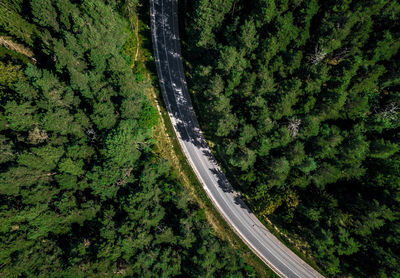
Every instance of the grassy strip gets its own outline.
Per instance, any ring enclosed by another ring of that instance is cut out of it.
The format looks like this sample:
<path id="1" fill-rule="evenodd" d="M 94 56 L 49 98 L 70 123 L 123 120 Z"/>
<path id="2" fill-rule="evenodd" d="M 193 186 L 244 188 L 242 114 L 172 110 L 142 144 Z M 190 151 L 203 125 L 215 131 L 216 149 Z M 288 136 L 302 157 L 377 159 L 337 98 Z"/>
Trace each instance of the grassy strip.
<path id="1" fill-rule="evenodd" d="M 183 184 L 193 198 L 204 211 L 208 221 L 213 227 L 217 236 L 230 242 L 234 248 L 238 250 L 248 264 L 252 266 L 256 272 L 258 277 L 277 277 L 277 275 L 265 265 L 265 263 L 258 258 L 230 227 L 219 213 L 214 207 L 197 178 L 181 149 L 179 142 L 176 136 L 164 103 L 158 88 L 158 79 L 155 71 L 154 60 L 152 56 L 151 41 L 150 29 L 146 23 L 149 23 L 148 7 L 144 4 L 140 9 L 139 14 L 142 18 L 138 19 L 139 36 L 138 40 L 139 52 L 136 66 L 141 68 L 140 71 L 153 86 L 146 92 L 150 104 L 159 111 L 160 117 L 160 121 L 153 131 L 153 135 L 156 140 L 155 146 L 156 146 L 155 152 L 170 162 L 177 175 L 178 180 Z M 148 66 L 141 67 L 139 64 Z M 144 14 L 148 18 L 143 18 Z M 137 16 L 136 14 L 130 16 Z"/>

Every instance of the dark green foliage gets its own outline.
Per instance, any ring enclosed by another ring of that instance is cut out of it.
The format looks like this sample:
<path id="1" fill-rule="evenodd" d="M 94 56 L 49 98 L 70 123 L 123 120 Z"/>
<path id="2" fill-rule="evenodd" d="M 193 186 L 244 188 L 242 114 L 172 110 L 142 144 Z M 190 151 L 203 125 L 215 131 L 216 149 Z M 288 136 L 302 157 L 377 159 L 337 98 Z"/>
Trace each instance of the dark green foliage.
<path id="1" fill-rule="evenodd" d="M 28 64 L 13 52 L 0 55 L 0 208 L 0 277 L 104 277 L 118 276 L 129 277 L 243 277 L 254 272 L 227 243 L 215 237 L 212 230 L 199 209 L 177 181 L 168 163 L 157 157 L 153 151 L 152 127 L 158 122 L 158 113 L 147 101 L 143 91 L 149 87 L 148 82 L 138 82 L 121 52 L 130 32 L 126 21 L 117 9 L 117 1 L 41 1 L 0 0 L 0 26 L 10 37 L 33 46 L 37 64 Z M 138 1 L 129 1 L 127 5 L 135 6 Z"/>
<path id="2" fill-rule="evenodd" d="M 22 13 L 22 9 L 24 4 L 22 0 L 0 0 L 0 34 L 5 33 L 13 36 L 17 39 L 28 44 L 29 45 L 33 45 L 33 39 L 37 32 L 37 28 L 33 23 L 28 21 L 26 17 Z"/>
<path id="3" fill-rule="evenodd" d="M 197 109 L 208 113 L 198 113 L 203 130 L 216 146 L 217 155 L 239 189 L 244 192 L 250 206 L 261 216 L 267 216 L 290 232 L 300 234 L 309 243 L 315 258 L 328 275 L 349 275 L 367 277 L 396 277 L 400 275 L 400 224 L 399 150 L 400 106 L 399 82 L 400 14 L 400 2 L 387 0 L 381 1 L 277 1 L 273 0 L 231 1 L 196 0 L 187 2 L 185 10 L 187 57 L 190 63 L 189 82 Z"/>

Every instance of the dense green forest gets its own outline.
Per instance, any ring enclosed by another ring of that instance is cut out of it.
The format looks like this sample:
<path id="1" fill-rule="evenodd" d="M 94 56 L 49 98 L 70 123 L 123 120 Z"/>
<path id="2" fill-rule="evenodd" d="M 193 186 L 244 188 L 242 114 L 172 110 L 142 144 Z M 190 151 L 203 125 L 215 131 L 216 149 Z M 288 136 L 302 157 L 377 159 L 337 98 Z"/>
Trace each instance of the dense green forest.
<path id="1" fill-rule="evenodd" d="M 314 258 L 327 275 L 334 276 L 375 277 L 400 277 L 400 94 L 400 2 L 392 0 L 195 0 L 181 2 L 182 29 L 188 81 L 202 128 L 213 143 L 216 155 L 231 180 L 260 218 L 267 217 L 289 234 L 298 235 L 308 244 Z"/>
<path id="2" fill-rule="evenodd" d="M 105 277 L 118 276 L 141 277 L 241 277 L 253 275 L 253 271 L 227 242 L 216 237 L 204 214 L 178 182 L 169 164 L 158 156 L 153 147 L 152 127 L 158 120 L 158 112 L 149 105 L 144 93 L 151 84 L 135 69 L 131 70 L 132 60 L 124 51 L 132 48 L 132 31 L 125 14 L 128 4 L 133 9 L 138 1 L 66 0 L 0 0 L 0 277 Z"/>

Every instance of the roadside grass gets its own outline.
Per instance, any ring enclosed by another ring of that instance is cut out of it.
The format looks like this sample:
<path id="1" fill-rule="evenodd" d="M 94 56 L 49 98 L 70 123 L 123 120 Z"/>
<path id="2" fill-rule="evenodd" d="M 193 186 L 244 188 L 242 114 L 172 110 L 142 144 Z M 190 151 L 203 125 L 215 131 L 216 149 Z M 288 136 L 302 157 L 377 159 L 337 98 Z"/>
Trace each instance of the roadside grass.
<path id="1" fill-rule="evenodd" d="M 136 74 L 136 78 L 142 77 L 152 85 L 146 92 L 147 97 L 151 105 L 157 109 L 160 116 L 159 122 L 153 129 L 153 136 L 155 139 L 155 153 L 170 162 L 175 172 L 178 179 L 188 192 L 190 196 L 199 206 L 203 211 L 208 221 L 213 227 L 216 236 L 230 242 L 233 247 L 239 251 L 246 263 L 253 267 L 258 277 L 278 277 L 274 272 L 265 265 L 265 263 L 258 258 L 230 227 L 214 207 L 197 178 L 182 151 L 178 140 L 176 136 L 158 86 L 158 80 L 154 60 L 152 53 L 152 46 L 150 24 L 149 8 L 148 3 L 144 3 L 138 7 L 138 12 L 130 14 L 130 21 L 138 24 L 130 24 L 139 30 L 132 31 L 135 36 L 136 51 L 131 46 L 130 53 L 135 53 L 133 59 L 133 70 Z"/>

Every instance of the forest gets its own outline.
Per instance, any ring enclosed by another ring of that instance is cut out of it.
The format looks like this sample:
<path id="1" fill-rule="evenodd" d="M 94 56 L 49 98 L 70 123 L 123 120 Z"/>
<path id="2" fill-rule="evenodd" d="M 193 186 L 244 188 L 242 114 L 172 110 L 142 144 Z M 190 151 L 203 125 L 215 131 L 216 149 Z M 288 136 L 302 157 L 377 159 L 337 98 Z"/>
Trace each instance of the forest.
<path id="1" fill-rule="evenodd" d="M 202 129 L 229 179 L 260 219 L 268 219 L 291 236 L 296 236 L 306 243 L 304 248 L 329 277 L 400 277 L 400 271 L 400 84 L 400 2 L 393 0 L 204 0 L 180 1 L 181 31 L 184 42 L 183 53 L 188 84 Z"/>
<path id="2" fill-rule="evenodd" d="M 254 271 L 228 242 L 217 237 L 205 215 L 178 180 L 169 163 L 155 152 L 152 128 L 159 120 L 157 110 L 150 105 L 144 93 L 152 85 L 137 68 L 132 69 L 132 30 L 127 18 L 127 9 L 134 10 L 139 1 L 89 0 L 0 0 L 0 277 L 7 277 L 254 277 Z"/>

